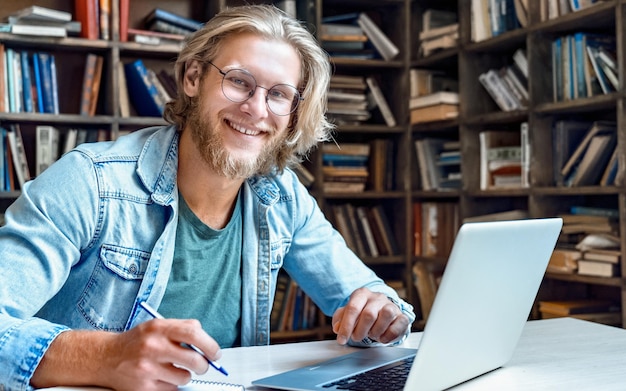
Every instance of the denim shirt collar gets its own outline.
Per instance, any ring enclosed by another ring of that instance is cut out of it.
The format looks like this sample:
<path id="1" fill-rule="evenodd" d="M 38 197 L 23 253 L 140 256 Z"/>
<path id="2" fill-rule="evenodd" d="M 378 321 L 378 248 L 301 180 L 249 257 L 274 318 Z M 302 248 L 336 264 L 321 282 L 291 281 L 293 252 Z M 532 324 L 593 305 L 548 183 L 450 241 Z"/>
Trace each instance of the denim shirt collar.
<path id="1" fill-rule="evenodd" d="M 137 173 L 143 184 L 152 194 L 152 198 L 156 204 L 165 205 L 173 202 L 176 189 L 179 136 L 180 131 L 172 131 L 173 125 L 164 128 L 160 131 L 154 132 L 148 137 L 140 154 L 137 165 Z M 158 164 L 162 164 L 162 167 L 153 167 Z"/>

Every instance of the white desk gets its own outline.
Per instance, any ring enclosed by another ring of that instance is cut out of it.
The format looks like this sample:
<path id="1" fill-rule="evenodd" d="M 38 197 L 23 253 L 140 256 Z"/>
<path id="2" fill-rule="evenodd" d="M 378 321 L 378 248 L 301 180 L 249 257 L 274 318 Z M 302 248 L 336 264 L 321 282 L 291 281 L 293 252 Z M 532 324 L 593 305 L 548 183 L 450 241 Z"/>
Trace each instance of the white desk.
<path id="1" fill-rule="evenodd" d="M 503 367 L 453 388 L 460 390 L 621 390 L 626 390 L 626 330 L 568 318 L 561 318 L 528 322 L 511 361 Z M 279 345 L 224 349 L 220 362 L 231 374 L 227 377 L 212 369 L 200 378 L 242 384 L 249 388 L 253 380 L 351 352 L 354 348 L 337 345 L 333 340 Z M 422 333 L 413 333 L 402 347 L 417 347 Z M 78 389 L 56 387 L 56 391 Z"/>

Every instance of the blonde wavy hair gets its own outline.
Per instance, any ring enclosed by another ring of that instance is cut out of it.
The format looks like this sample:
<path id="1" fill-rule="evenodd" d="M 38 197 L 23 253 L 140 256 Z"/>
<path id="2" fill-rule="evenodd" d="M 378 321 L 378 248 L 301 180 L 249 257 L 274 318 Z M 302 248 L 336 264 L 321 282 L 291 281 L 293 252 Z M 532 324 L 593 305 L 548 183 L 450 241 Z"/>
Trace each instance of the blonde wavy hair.
<path id="1" fill-rule="evenodd" d="M 317 143 L 329 140 L 334 127 L 326 118 L 327 96 L 331 73 L 331 68 L 327 53 L 323 51 L 316 40 L 309 31 L 298 22 L 274 6 L 268 5 L 245 5 L 226 9 L 215 16 L 189 38 L 180 53 L 175 64 L 175 75 L 178 91 L 176 98 L 167 104 L 163 115 L 166 121 L 177 126 L 179 130 L 184 129 L 188 116 L 194 105 L 193 99 L 184 94 L 183 83 L 186 66 L 196 59 L 200 66 L 200 79 L 204 78 L 209 67 L 208 62 L 213 60 L 222 49 L 224 39 L 234 34 L 244 33 L 253 33 L 267 38 L 286 42 L 296 50 L 301 60 L 301 82 L 298 87 L 303 99 L 292 116 L 286 141 L 283 145 L 276 161 L 278 171 L 301 161 Z"/>

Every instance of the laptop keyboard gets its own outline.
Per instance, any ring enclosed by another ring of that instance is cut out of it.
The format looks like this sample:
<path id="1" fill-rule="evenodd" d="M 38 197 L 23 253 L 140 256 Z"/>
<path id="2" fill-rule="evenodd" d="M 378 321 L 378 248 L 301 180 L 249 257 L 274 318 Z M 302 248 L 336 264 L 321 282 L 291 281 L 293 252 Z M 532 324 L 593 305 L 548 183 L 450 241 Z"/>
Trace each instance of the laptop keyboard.
<path id="1" fill-rule="evenodd" d="M 405 384 L 414 359 L 414 356 L 377 368 L 346 378 L 331 382 L 323 385 L 322 387 L 332 389 L 360 391 L 390 390 L 403 390 Z"/>

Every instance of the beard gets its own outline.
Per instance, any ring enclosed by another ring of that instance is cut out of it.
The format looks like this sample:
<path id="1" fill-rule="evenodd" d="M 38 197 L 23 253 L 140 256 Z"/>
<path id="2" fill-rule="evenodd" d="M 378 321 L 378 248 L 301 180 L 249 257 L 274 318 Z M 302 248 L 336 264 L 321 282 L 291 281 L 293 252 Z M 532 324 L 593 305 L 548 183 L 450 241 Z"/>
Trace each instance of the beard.
<path id="1" fill-rule="evenodd" d="M 188 127 L 191 132 L 192 139 L 202 158 L 216 173 L 230 179 L 245 179 L 256 175 L 270 174 L 277 166 L 277 158 L 281 153 L 281 148 L 287 136 L 287 132 L 281 137 L 273 137 L 257 156 L 237 157 L 230 153 L 224 145 L 222 135 L 217 129 L 221 126 L 229 126 L 224 123 L 224 119 L 218 115 L 215 119 L 203 114 L 200 108 L 204 105 L 195 103 L 188 118 Z"/>

